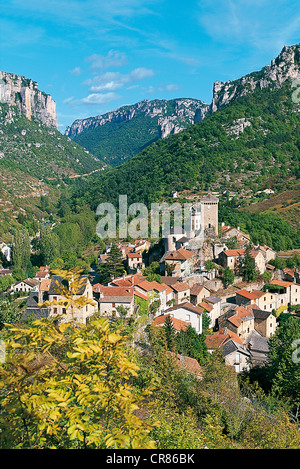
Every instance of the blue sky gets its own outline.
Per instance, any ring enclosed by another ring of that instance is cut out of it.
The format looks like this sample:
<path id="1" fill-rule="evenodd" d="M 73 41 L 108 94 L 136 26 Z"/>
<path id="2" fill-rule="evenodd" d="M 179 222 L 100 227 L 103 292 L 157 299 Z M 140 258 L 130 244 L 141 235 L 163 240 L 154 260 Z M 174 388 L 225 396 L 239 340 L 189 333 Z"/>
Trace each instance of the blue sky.
<path id="1" fill-rule="evenodd" d="M 180 97 L 189 97 L 211 102 L 213 82 L 233 80 L 252 71 L 260 69 L 278 55 L 283 46 L 300 43 L 300 4 L 298 0 L 185 0 L 55 0 L 0 0 L 1 11 L 0 20 L 0 70 L 23 75 L 38 82 L 40 89 L 52 95 L 57 107 L 58 127 L 61 132 L 76 119 L 102 114 L 126 104 L 132 104 L 145 99 L 170 99 Z"/>

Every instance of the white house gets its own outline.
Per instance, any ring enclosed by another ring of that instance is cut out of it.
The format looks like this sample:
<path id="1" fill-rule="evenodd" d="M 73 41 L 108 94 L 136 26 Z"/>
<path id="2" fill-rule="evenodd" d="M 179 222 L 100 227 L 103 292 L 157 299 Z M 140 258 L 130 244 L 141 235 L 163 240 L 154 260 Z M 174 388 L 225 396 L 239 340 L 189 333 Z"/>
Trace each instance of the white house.
<path id="1" fill-rule="evenodd" d="M 184 321 L 189 324 L 195 329 L 198 334 L 202 334 L 202 319 L 203 309 L 188 302 L 187 302 L 168 308 L 165 312 L 165 314 L 170 314 L 170 316 L 174 318 L 179 320 Z"/>

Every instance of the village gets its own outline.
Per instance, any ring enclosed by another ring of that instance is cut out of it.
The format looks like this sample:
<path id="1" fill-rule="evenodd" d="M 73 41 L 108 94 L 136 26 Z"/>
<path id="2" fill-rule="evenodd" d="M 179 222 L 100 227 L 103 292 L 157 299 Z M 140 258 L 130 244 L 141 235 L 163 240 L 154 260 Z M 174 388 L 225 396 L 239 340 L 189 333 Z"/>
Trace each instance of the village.
<path id="1" fill-rule="evenodd" d="M 265 245 L 252 245 L 250 237 L 239 228 L 227 226 L 218 220 L 218 198 L 210 194 L 200 199 L 200 209 L 191 210 L 191 230 L 188 234 L 182 230 L 170 230 L 163 239 L 163 254 L 149 254 L 152 242 L 145 239 L 137 239 L 131 242 L 121 242 L 117 244 L 126 269 L 122 275 L 102 284 L 94 276 L 82 275 L 81 289 L 75 293 L 78 298 L 85 297 L 92 301 L 72 313 L 61 305 L 59 300 L 63 299 L 60 288 L 64 278 L 51 274 L 51 266 L 41 266 L 34 278 L 19 281 L 10 287 L 10 293 L 20 293 L 28 296 L 20 319 L 58 317 L 63 321 L 74 319 L 80 323 L 86 324 L 92 316 L 97 315 L 111 319 L 116 317 L 137 318 L 144 314 L 143 330 L 148 325 L 162 327 L 169 316 L 177 333 L 191 326 L 199 334 L 203 334 L 203 317 L 209 318 L 209 326 L 206 330 L 205 343 L 210 353 L 218 349 L 228 364 L 238 373 L 264 363 L 268 357 L 268 339 L 277 331 L 279 315 L 289 312 L 292 307 L 300 304 L 300 274 L 296 268 L 276 269 L 272 264 L 277 252 Z M 251 257 L 257 274 L 255 280 L 246 282 L 240 275 L 240 267 L 247 255 Z M 108 245 L 104 254 L 99 254 L 98 269 L 106 263 L 112 246 Z M 160 271 L 149 279 L 149 266 L 156 264 Z M 231 282 L 224 282 L 224 271 L 232 271 Z M 7 268 L 0 270 L 0 276 L 10 275 L 11 271 Z M 199 237 L 200 225 L 204 229 Z M 9 255 L 4 245 L 3 250 Z"/>

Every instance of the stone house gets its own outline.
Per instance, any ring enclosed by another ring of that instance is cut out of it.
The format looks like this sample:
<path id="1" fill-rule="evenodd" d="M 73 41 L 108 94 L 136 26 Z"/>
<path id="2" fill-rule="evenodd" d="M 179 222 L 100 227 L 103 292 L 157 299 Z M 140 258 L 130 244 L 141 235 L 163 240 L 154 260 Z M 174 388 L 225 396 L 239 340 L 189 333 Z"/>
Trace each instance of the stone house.
<path id="1" fill-rule="evenodd" d="M 233 366 L 236 372 L 239 373 L 245 370 L 249 370 L 250 366 L 251 358 L 251 354 L 244 345 L 241 339 L 232 331 L 225 327 L 224 327 L 219 330 L 211 335 L 207 335 L 205 339 L 206 344 L 210 353 L 217 349 L 219 349 L 224 357 L 226 362 L 229 366 Z"/>
<path id="2" fill-rule="evenodd" d="M 202 285 L 198 284 L 194 284 L 190 289 L 190 300 L 192 304 L 196 305 L 200 304 L 203 300 L 203 299 L 208 298 L 211 294 L 210 290 L 205 287 Z"/>
<path id="3" fill-rule="evenodd" d="M 221 266 L 225 268 L 228 267 L 233 270 L 235 271 L 238 267 L 241 261 L 244 256 L 245 250 L 240 248 L 241 249 L 234 249 L 226 250 L 226 249 L 220 252 L 218 256 L 218 261 Z"/>
<path id="4" fill-rule="evenodd" d="M 59 316 L 59 319 L 64 322 L 74 319 L 80 323 L 86 324 L 89 317 L 98 311 L 97 301 L 93 301 L 93 294 L 92 287 L 87 276 L 81 276 L 80 280 L 81 280 L 78 290 L 74 296 L 74 298 L 78 298 L 85 297 L 92 301 L 93 304 L 89 304 L 77 309 L 66 308 L 62 305 L 51 305 L 41 308 L 39 305 L 46 302 L 61 301 L 65 299 L 61 294 L 59 290 L 61 286 L 67 287 L 68 285 L 66 280 L 59 276 L 53 276 L 52 279 L 40 279 L 38 290 L 34 289 L 29 294 L 21 320 L 29 317 L 33 317 L 38 319 L 43 318 L 49 318 Z"/>
<path id="5" fill-rule="evenodd" d="M 149 304 L 159 299 L 160 303 L 157 313 L 158 314 L 162 313 L 167 307 L 167 302 L 171 301 L 174 297 L 173 292 L 169 286 L 155 281 L 150 282 L 145 280 L 135 285 L 135 291 L 139 291 L 148 297 L 150 301 Z"/>
<path id="6" fill-rule="evenodd" d="M 176 305 L 181 303 L 185 301 L 190 301 L 190 287 L 186 282 L 180 281 L 170 286 L 174 293 L 174 297 L 175 303 Z"/>
<path id="7" fill-rule="evenodd" d="M 266 311 L 262 310 L 259 308 L 253 307 L 254 323 L 255 330 L 261 334 L 262 336 L 267 338 L 271 337 L 275 333 L 277 325 L 276 317 L 274 315 L 271 311 Z"/>
<path id="8" fill-rule="evenodd" d="M 61 305 L 50 305 L 50 316 L 60 316 L 61 320 L 65 322 L 74 319 L 79 322 L 85 324 L 87 323 L 87 319 L 98 311 L 98 306 L 96 300 L 94 302 L 92 286 L 87 275 L 82 275 L 80 278 L 80 285 L 74 296 L 74 299 L 84 297 L 92 301 L 93 304 L 88 304 L 80 308 L 75 309 L 67 308 Z M 50 285 L 48 292 L 48 299 L 50 302 L 55 301 L 65 300 L 58 289 L 62 286 L 67 287 L 68 285 L 66 280 L 59 276 L 53 276 Z"/>
<path id="9" fill-rule="evenodd" d="M 104 286 L 100 284 L 93 285 L 93 290 L 94 298 L 97 299 L 99 306 L 99 312 L 100 316 L 117 317 L 121 316 L 120 315 L 117 308 L 122 307 L 128 310 L 128 317 L 133 316 L 134 312 L 134 300 L 133 289 L 128 289 L 123 287 L 113 286 Z"/>
<path id="10" fill-rule="evenodd" d="M 180 277 L 191 274 L 193 270 L 193 266 L 195 258 L 195 254 L 191 251 L 187 250 L 183 248 L 181 248 L 176 251 L 169 251 L 164 254 L 160 261 L 160 265 L 161 271 L 164 275 L 169 275 L 167 265 L 172 269 L 172 276 L 178 276 Z"/>
<path id="11" fill-rule="evenodd" d="M 219 297 L 213 296 L 211 295 L 203 300 L 199 305 L 206 309 L 208 305 L 210 308 L 209 315 L 211 320 L 211 324 L 210 327 L 214 327 L 218 318 L 220 317 L 222 310 L 222 301 Z"/>
<path id="12" fill-rule="evenodd" d="M 130 272 L 136 272 L 143 269 L 145 267 L 143 261 L 142 254 L 139 252 L 129 252 L 126 257 L 127 263 L 128 268 Z"/>
<path id="13" fill-rule="evenodd" d="M 225 327 L 235 333 L 243 342 L 249 333 L 255 328 L 255 324 L 253 311 L 249 310 L 242 306 L 235 306 L 219 317 L 218 322 L 220 329 Z"/>

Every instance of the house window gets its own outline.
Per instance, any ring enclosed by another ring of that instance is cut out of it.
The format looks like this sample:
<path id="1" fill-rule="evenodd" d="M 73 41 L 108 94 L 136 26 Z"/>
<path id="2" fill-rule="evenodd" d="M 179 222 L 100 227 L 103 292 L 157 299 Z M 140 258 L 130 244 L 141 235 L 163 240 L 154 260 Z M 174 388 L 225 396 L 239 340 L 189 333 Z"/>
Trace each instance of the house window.
<path id="1" fill-rule="evenodd" d="M 266 310 L 266 305 L 264 305 L 264 309 Z"/>
<path id="2" fill-rule="evenodd" d="M 115 307 L 115 303 L 112 303 L 112 307 Z"/>
<path id="3" fill-rule="evenodd" d="M 273 299 L 273 296 L 271 294 L 271 299 Z"/>
<path id="4" fill-rule="evenodd" d="M 266 301 L 266 297 L 264 297 L 264 301 Z"/>
<path id="5" fill-rule="evenodd" d="M 187 314 L 186 317 L 186 321 L 189 322 L 190 322 L 190 314 Z"/>
<path id="6" fill-rule="evenodd" d="M 57 296 L 55 296 L 54 295 L 53 300 L 57 301 Z"/>
<path id="7" fill-rule="evenodd" d="M 66 314 L 66 308 L 62 308 L 62 313 L 65 314 Z"/>
<path id="8" fill-rule="evenodd" d="M 53 314 L 57 314 L 57 308 L 54 308 L 53 312 L 55 313 Z"/>

